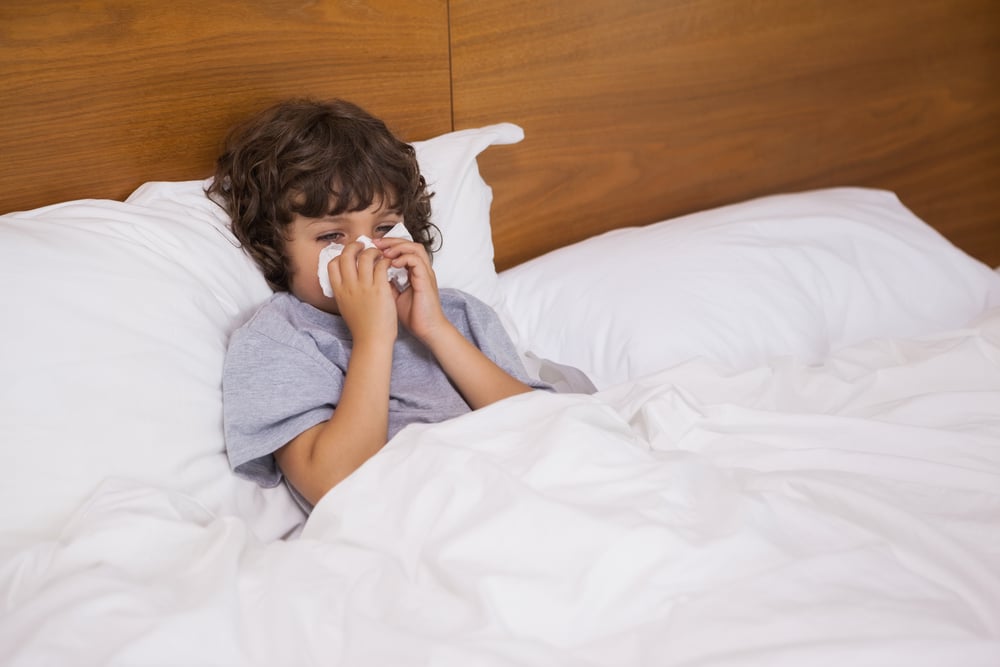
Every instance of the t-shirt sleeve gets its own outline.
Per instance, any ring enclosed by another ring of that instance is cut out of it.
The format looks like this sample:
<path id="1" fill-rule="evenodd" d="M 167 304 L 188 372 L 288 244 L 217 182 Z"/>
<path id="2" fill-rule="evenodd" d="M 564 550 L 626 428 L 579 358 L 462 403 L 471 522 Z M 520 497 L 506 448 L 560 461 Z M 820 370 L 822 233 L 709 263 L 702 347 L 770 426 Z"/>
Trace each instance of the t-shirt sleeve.
<path id="1" fill-rule="evenodd" d="M 343 387 L 343 375 L 336 366 L 321 363 L 307 352 L 287 343 L 276 341 L 259 332 L 241 329 L 234 334 L 228 349 L 223 376 L 223 403 L 226 449 L 232 471 L 265 487 L 277 486 L 283 478 L 272 454 L 307 429 L 329 419 Z"/>

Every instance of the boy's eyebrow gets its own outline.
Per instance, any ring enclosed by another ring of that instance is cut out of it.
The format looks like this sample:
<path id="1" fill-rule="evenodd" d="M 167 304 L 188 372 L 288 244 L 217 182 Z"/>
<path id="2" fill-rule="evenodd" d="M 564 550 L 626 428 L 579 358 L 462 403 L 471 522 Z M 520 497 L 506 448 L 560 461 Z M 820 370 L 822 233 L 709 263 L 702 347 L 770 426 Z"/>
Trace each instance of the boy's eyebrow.
<path id="1" fill-rule="evenodd" d="M 337 222 L 341 221 L 347 214 L 347 212 L 339 213 L 335 214 L 330 211 L 321 217 L 308 219 L 306 227 L 318 224 Z M 389 216 L 397 216 L 402 215 L 402 208 L 398 206 L 390 208 L 381 208 L 377 214 L 379 218 Z"/>
<path id="2" fill-rule="evenodd" d="M 326 214 L 320 217 L 307 219 L 306 228 L 313 226 L 318 225 L 343 224 L 343 219 L 341 215 L 334 215 Z"/>

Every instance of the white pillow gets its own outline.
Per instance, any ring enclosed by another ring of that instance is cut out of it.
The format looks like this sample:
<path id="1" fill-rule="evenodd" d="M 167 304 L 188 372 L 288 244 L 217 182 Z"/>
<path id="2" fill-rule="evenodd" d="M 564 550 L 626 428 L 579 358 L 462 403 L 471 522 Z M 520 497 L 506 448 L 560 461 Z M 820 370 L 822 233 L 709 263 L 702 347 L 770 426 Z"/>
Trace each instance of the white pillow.
<path id="1" fill-rule="evenodd" d="M 83 200 L 0 216 L 0 295 L 5 313 L 0 320 L 0 406 L 0 440 L 5 462 L 2 483 L 7 501 L 0 506 L 0 530 L 6 536 L 53 536 L 69 516 L 107 478 L 125 478 L 191 494 L 213 512 L 245 517 L 261 537 L 267 540 L 294 531 L 304 518 L 283 487 L 266 491 L 231 475 L 224 452 L 221 405 L 221 370 L 229 334 L 271 294 L 262 277 L 229 232 L 227 215 L 204 195 L 205 181 L 146 183 L 125 201 Z M 462 288 L 495 305 L 498 298 L 488 217 L 492 192 L 479 177 L 475 157 L 490 144 L 516 142 L 523 136 L 516 126 L 500 125 L 452 133 L 416 144 L 420 163 L 437 195 L 432 201 L 435 223 L 444 233 L 444 247 L 434 261 L 441 285 Z"/>
<path id="2" fill-rule="evenodd" d="M 523 131 L 518 125 L 503 123 L 480 128 L 458 131 L 413 144 L 422 173 L 427 181 L 429 189 L 435 193 L 432 199 L 432 221 L 439 229 L 443 240 L 439 251 L 434 254 L 433 264 L 438 283 L 441 287 L 453 287 L 470 293 L 496 309 L 501 305 L 498 280 L 494 264 L 494 250 L 491 233 L 490 214 L 493 192 L 480 176 L 476 160 L 478 154 L 491 145 L 517 143 L 525 137 Z"/>
<path id="3" fill-rule="evenodd" d="M 232 476 L 223 452 L 220 378 L 228 332 L 265 298 L 269 289 L 222 225 L 192 211 L 168 212 L 114 201 L 83 200 L 0 216 L 0 293 L 5 314 L 0 322 L 0 377 L 0 403 L 3 407 L 0 437 L 6 461 L 2 483 L 7 501 L 0 506 L 0 526 L 5 534 L 54 535 L 72 512 L 107 478 L 122 478 L 173 489 L 192 495 L 216 513 L 244 515 L 262 538 L 274 538 L 294 529 L 303 517 L 283 490 L 263 490 Z"/>
<path id="4" fill-rule="evenodd" d="M 920 335 L 965 324 L 991 305 L 1000 304 L 1000 275 L 963 253 L 903 206 L 893 193 L 859 188 L 839 188 L 761 198 L 642 227 L 613 231 L 555 251 L 499 274 L 506 318 L 512 325 L 520 349 L 584 370 L 600 389 L 698 357 L 707 358 L 739 370 L 762 364 L 774 357 L 789 355 L 812 363 L 819 362 L 833 349 L 872 337 Z"/>

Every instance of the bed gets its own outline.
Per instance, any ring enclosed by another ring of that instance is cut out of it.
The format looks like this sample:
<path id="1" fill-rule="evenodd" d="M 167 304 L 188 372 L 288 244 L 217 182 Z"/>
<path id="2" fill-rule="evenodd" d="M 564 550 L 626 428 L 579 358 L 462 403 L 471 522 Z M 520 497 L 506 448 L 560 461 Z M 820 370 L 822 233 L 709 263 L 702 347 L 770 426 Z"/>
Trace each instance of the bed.
<path id="1" fill-rule="evenodd" d="M 368 2 L 73 2 L 42 0 L 0 6 L 0 212 L 0 440 L 5 470 L 0 518 L 0 662 L 6 665 L 826 665 L 1000 665 L 1000 187 L 1000 7 L 985 0 L 840 2 L 376 0 Z M 269 102 L 296 96 L 349 98 L 381 116 L 417 150 L 444 243 L 434 262 L 440 284 L 465 290 L 494 306 L 531 372 L 560 390 L 521 395 L 441 424 L 408 426 L 305 516 L 283 488 L 262 489 L 231 475 L 224 452 L 220 383 L 227 338 L 271 293 L 204 190 L 226 127 Z"/>

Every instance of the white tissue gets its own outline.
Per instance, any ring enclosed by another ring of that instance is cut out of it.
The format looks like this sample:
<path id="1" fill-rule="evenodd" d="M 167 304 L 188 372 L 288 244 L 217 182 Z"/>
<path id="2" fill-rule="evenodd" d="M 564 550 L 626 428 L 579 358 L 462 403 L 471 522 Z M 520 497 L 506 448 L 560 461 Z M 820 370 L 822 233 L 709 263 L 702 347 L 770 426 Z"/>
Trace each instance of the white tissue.
<path id="1" fill-rule="evenodd" d="M 340 255 L 344 248 L 343 244 L 331 243 L 320 252 L 317 273 L 323 294 L 328 297 L 333 297 L 333 291 L 329 279 L 328 266 L 329 262 Z M 400 291 L 404 291 L 409 285 L 408 271 L 404 268 L 390 267 L 388 271 L 388 279 Z M 398 223 L 383 236 L 390 238 L 401 238 L 412 241 L 412 237 L 403 223 Z M 363 244 L 365 248 L 376 247 L 369 237 L 363 235 L 355 239 Z"/>

